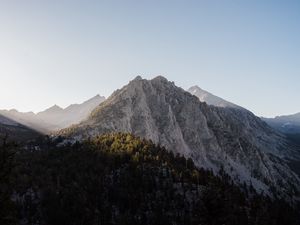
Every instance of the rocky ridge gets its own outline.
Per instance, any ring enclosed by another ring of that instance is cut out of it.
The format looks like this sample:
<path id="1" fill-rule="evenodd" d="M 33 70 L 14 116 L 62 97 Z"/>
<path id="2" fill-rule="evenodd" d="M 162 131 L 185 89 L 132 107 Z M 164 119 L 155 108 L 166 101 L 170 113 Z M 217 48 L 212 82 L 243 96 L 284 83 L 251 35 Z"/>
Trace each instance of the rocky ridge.
<path id="1" fill-rule="evenodd" d="M 300 183 L 298 176 L 292 172 L 285 162 L 285 158 L 288 147 L 283 136 L 276 132 L 252 113 L 244 109 L 215 107 L 199 101 L 197 97 L 185 91 L 163 77 L 159 76 L 151 80 L 146 80 L 138 77 L 122 88 L 116 91 L 93 111 L 88 119 L 79 124 L 63 130 L 59 134 L 79 140 L 110 132 L 127 132 L 150 140 L 165 147 L 169 150 L 183 155 L 192 158 L 197 166 L 211 169 L 216 172 L 222 168 L 238 183 L 246 183 L 253 186 L 257 190 L 270 194 L 275 191 L 284 196 L 294 195 L 299 191 Z"/>

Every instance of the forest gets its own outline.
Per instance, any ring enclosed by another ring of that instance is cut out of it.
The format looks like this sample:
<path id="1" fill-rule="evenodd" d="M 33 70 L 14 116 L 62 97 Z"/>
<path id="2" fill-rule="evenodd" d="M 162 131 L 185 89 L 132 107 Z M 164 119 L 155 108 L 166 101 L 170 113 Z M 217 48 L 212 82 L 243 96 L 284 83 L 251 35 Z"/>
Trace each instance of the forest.
<path id="1" fill-rule="evenodd" d="M 7 225 L 22 224 L 27 225 L 111 225 L 116 224 L 133 225 L 137 224 L 146 225 L 172 225 L 176 224 L 197 225 L 219 225 L 223 224 L 238 225 L 244 224 L 249 225 L 294 225 L 299 224 L 299 206 L 288 203 L 281 199 L 268 197 L 256 192 L 253 187 L 245 185 L 236 185 L 222 169 L 216 175 L 211 171 L 196 167 L 191 159 L 187 159 L 147 140 L 135 137 L 127 133 L 111 133 L 81 142 L 72 143 L 65 142 L 60 138 L 52 139 L 48 137 L 41 137 L 37 140 L 20 146 L 2 137 L 0 152 L 0 225 Z"/>

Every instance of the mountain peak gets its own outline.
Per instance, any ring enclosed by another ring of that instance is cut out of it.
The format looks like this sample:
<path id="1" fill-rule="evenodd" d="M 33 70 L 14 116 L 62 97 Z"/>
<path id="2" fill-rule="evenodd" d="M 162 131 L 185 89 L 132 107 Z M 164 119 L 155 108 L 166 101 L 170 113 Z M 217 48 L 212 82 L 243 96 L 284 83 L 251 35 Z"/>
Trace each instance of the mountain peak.
<path id="1" fill-rule="evenodd" d="M 191 87 L 187 90 L 187 91 L 193 95 L 197 96 L 201 102 L 205 102 L 210 105 L 226 108 L 226 107 L 235 108 L 242 108 L 238 106 L 219 97 L 212 94 L 211 93 L 200 88 L 200 87 L 196 85 Z"/>
<path id="2" fill-rule="evenodd" d="M 163 83 L 169 82 L 168 79 L 163 76 L 159 75 L 160 76 L 156 76 L 156 77 L 152 79 L 152 81 L 165 82 Z"/>
<path id="3" fill-rule="evenodd" d="M 51 107 L 46 110 L 56 111 L 60 111 L 64 109 L 62 108 L 56 104 Z"/>
<path id="4" fill-rule="evenodd" d="M 135 77 L 134 80 L 138 80 L 136 81 L 141 80 L 144 79 L 139 75 Z"/>
<path id="5" fill-rule="evenodd" d="M 202 90 L 203 91 L 203 89 L 202 89 L 197 85 L 195 85 L 191 87 L 188 89 L 191 90 L 189 89 L 193 90 Z"/>
<path id="6" fill-rule="evenodd" d="M 201 95 L 206 95 L 210 94 L 209 92 L 205 91 L 198 86 L 199 85 L 195 85 L 191 87 L 187 90 L 187 91 L 194 95 L 195 95 L 199 98 L 198 94 L 199 95 L 201 92 Z"/>
<path id="7" fill-rule="evenodd" d="M 269 152 L 280 155 L 280 146 L 283 142 L 280 136 L 249 111 L 231 107 L 226 109 L 213 107 L 202 103 L 195 97 L 161 76 L 149 80 L 139 78 L 132 81 L 119 90 L 114 92 L 105 103 L 98 106 L 91 114 L 89 118 L 69 129 L 60 130 L 59 134 L 79 140 L 105 133 L 118 132 L 127 132 L 152 141 L 172 151 L 193 159 L 196 165 L 218 172 L 220 166 L 238 182 L 249 182 L 259 191 L 263 190 L 268 193 L 267 183 L 275 185 L 279 182 L 287 183 L 291 181 L 296 183 L 300 182 L 290 171 L 286 165 L 282 165 L 279 173 L 273 164 L 276 157 L 268 158 Z M 209 93 L 204 93 L 218 100 L 222 103 L 232 104 Z"/>
<path id="8" fill-rule="evenodd" d="M 166 78 L 163 76 L 159 75 L 149 80 L 147 79 L 145 79 L 140 76 L 135 77 L 131 82 L 128 82 L 131 83 L 133 82 L 134 83 L 138 82 L 136 83 L 143 82 L 147 82 L 162 83 L 170 83 L 174 84 L 174 82 L 171 82 Z"/>
<path id="9" fill-rule="evenodd" d="M 63 110 L 64 109 L 59 106 L 55 104 L 56 105 L 54 105 L 47 109 L 41 112 L 37 113 L 37 115 L 50 114 L 48 113 L 53 114 L 61 113 Z"/>
<path id="10" fill-rule="evenodd" d="M 105 97 L 98 94 L 96 95 L 90 99 L 86 101 L 101 101 L 105 100 Z"/>

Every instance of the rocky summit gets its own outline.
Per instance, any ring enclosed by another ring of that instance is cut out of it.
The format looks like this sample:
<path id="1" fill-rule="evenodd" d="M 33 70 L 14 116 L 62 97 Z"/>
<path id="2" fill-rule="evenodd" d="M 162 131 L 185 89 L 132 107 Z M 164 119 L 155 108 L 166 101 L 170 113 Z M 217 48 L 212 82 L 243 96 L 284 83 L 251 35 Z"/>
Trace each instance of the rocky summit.
<path id="1" fill-rule="evenodd" d="M 138 77 L 122 88 L 116 91 L 105 101 L 98 106 L 91 114 L 88 119 L 79 124 L 60 131 L 59 134 L 75 140 L 82 140 L 86 138 L 109 132 L 128 132 L 140 137 L 151 140 L 171 151 L 191 158 L 197 166 L 211 169 L 216 173 L 221 169 L 230 175 L 236 183 L 252 185 L 257 191 L 261 191 L 271 196 L 275 192 L 281 196 L 296 195 L 299 190 L 300 182 L 298 177 L 287 165 L 284 159 L 288 151 L 288 147 L 283 136 L 275 131 L 259 118 L 250 112 L 240 107 L 216 107 L 202 102 L 195 96 L 177 86 L 163 77 L 159 76 L 151 80 L 147 80 Z"/>

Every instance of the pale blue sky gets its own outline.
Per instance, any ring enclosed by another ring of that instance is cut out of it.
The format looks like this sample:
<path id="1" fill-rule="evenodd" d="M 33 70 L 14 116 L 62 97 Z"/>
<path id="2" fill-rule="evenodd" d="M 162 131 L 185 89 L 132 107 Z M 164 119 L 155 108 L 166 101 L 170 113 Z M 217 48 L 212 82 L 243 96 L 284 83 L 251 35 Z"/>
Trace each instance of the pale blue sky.
<path id="1" fill-rule="evenodd" d="M 22 111 L 40 111 L 54 104 L 65 106 L 72 103 L 81 102 L 97 94 L 109 96 L 115 89 L 119 88 L 138 75 L 148 78 L 163 75 L 185 89 L 196 84 L 202 88 L 237 104 L 244 106 L 260 116 L 270 116 L 300 112 L 300 1 L 246 1 L 239 0 L 175 1 L 111 0 L 105 1 L 23 0 L 0 0 L 0 109 L 15 108 Z"/>

